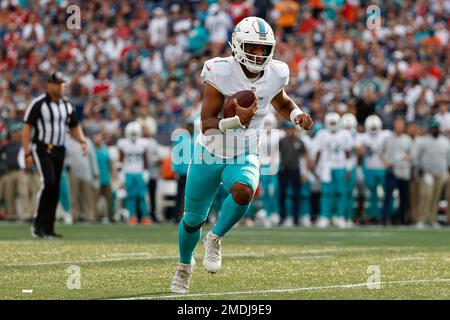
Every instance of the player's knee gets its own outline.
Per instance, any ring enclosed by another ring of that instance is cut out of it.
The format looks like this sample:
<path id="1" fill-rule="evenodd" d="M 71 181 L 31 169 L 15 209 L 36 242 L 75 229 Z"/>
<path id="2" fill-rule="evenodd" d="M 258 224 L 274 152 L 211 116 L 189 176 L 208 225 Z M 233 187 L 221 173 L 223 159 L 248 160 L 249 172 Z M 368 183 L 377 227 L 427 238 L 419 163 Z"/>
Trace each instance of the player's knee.
<path id="1" fill-rule="evenodd" d="M 193 233 L 199 230 L 203 225 L 205 221 L 205 219 L 201 215 L 193 213 L 185 213 L 182 220 L 183 227 L 185 231 L 189 233 Z"/>
<path id="2" fill-rule="evenodd" d="M 250 203 L 253 198 L 254 193 L 252 189 L 248 186 L 243 184 L 237 183 L 236 183 L 232 186 L 231 190 L 232 196 L 236 203 L 240 205 L 246 205 Z"/>

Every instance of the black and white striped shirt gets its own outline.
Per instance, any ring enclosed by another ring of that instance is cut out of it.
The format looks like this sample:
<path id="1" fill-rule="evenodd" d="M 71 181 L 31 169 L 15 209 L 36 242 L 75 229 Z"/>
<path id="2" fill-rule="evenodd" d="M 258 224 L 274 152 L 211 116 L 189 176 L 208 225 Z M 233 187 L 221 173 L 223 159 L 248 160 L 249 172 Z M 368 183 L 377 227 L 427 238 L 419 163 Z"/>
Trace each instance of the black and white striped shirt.
<path id="1" fill-rule="evenodd" d="M 78 121 L 76 117 L 75 110 L 71 104 L 67 99 L 63 98 L 58 101 L 52 101 L 48 93 L 46 93 L 32 100 L 25 113 L 24 122 L 33 126 L 33 143 L 39 142 L 56 146 L 64 146 L 67 127 L 72 128 L 78 125 Z"/>

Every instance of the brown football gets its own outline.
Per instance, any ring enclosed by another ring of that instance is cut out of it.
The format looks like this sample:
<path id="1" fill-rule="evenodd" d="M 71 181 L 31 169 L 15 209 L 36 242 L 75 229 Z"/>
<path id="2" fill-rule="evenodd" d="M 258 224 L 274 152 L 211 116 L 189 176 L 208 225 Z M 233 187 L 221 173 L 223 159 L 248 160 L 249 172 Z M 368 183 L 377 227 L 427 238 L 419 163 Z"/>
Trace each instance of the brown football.
<path id="1" fill-rule="evenodd" d="M 253 91 L 249 90 L 244 90 L 236 93 L 229 97 L 226 101 L 224 105 L 224 118 L 234 117 L 236 115 L 236 111 L 234 103 L 233 102 L 235 98 L 241 107 L 247 108 L 251 106 L 254 102 L 256 99 L 256 97 Z"/>

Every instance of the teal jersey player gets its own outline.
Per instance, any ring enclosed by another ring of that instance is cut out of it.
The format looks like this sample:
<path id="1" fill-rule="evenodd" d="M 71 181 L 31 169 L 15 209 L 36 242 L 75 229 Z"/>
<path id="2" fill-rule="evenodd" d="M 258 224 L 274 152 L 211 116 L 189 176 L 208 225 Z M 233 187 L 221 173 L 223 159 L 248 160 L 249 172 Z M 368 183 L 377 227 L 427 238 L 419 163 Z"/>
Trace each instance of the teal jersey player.
<path id="1" fill-rule="evenodd" d="M 185 211 L 179 225 L 179 260 L 171 286 L 172 292 L 187 293 L 194 266 L 193 253 L 201 237 L 201 227 L 206 220 L 215 195 L 221 182 L 229 192 L 222 205 L 221 213 L 211 231 L 207 233 L 203 241 L 205 252 L 203 266 L 207 272 L 217 273 L 221 266 L 221 240 L 226 234 L 245 214 L 249 207 L 258 184 L 260 172 L 260 165 L 258 157 L 258 137 L 262 129 L 264 117 L 270 112 L 270 104 L 283 117 L 308 130 L 313 126 L 310 116 L 301 111 L 285 92 L 283 88 L 289 82 L 289 70 L 287 64 L 272 59 L 275 45 L 275 40 L 272 28 L 263 19 L 255 17 L 247 17 L 238 24 L 233 32 L 231 46 L 234 55 L 224 58 L 214 58 L 205 62 L 201 75 L 204 83 L 203 101 L 201 113 L 201 131 L 198 136 L 188 171 L 185 193 Z M 257 98 L 249 108 L 242 108 L 235 100 L 236 116 L 222 119 L 224 99 L 242 90 L 252 90 Z"/>

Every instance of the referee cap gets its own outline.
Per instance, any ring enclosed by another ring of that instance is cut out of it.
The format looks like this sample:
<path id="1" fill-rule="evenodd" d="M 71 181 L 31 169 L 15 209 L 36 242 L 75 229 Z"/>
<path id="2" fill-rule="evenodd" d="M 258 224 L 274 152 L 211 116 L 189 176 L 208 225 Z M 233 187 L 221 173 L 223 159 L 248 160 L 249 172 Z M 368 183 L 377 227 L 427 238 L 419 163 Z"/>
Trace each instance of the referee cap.
<path id="1" fill-rule="evenodd" d="M 47 80 L 48 83 L 65 83 L 66 81 L 65 77 L 64 76 L 61 72 L 55 71 L 54 71 L 50 73 Z"/>

